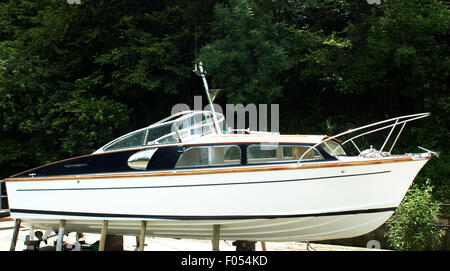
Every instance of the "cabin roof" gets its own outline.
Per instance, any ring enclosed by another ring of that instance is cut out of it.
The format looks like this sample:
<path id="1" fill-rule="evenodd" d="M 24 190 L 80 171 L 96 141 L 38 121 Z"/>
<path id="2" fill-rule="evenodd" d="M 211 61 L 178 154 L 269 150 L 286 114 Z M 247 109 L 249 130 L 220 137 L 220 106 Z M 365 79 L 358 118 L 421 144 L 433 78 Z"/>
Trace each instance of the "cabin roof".
<path id="1" fill-rule="evenodd" d="M 287 135 L 265 134 L 209 134 L 189 141 L 189 144 L 200 144 L 229 143 L 289 143 L 318 144 L 328 136 L 324 135 Z"/>

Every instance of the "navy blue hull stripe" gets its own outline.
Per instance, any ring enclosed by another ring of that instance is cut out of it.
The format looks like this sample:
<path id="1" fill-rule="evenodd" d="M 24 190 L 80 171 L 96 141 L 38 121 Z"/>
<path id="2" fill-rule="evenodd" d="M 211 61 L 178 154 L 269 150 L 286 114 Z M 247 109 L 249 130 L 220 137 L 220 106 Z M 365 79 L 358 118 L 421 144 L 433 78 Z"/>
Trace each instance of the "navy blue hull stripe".
<path id="1" fill-rule="evenodd" d="M 182 220 L 225 220 L 248 219 L 264 219 L 287 218 L 314 217 L 346 215 L 366 214 L 371 213 L 391 212 L 395 211 L 396 207 L 390 207 L 386 208 L 367 209 L 359 210 L 354 210 L 334 212 L 307 214 L 270 215 L 232 215 L 210 216 L 192 216 L 188 215 L 184 216 L 164 215 L 150 215 L 128 214 L 93 213 L 79 212 L 71 212 L 57 211 L 41 210 L 19 209 L 10 209 L 10 213 L 13 215 L 21 213 L 24 214 L 36 214 L 47 215 L 64 216 L 87 217 L 116 218 L 125 218 L 148 219 L 159 219 Z"/>

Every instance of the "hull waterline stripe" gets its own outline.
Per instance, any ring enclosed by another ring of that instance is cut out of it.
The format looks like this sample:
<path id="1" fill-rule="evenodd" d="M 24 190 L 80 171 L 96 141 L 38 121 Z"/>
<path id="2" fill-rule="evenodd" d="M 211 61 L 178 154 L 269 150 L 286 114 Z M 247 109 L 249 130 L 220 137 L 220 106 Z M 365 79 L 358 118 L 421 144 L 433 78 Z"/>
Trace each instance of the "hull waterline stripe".
<path id="1" fill-rule="evenodd" d="M 308 214 L 271 215 L 233 215 L 211 216 L 195 216 L 161 215 L 150 215 L 128 214 L 119 214 L 97 213 L 75 212 L 54 211 L 21 209 L 10 209 L 10 213 L 14 216 L 19 213 L 26 214 L 52 215 L 61 216 L 89 217 L 110 218 L 125 218 L 148 219 L 158 219 L 181 220 L 225 220 L 248 219 L 264 219 L 287 218 L 314 217 L 329 216 L 363 214 L 385 212 L 394 212 L 397 207 L 388 207 L 386 208 L 367 209 L 361 210 L 355 210 L 332 212 Z"/>
<path id="2" fill-rule="evenodd" d="M 340 178 L 373 175 L 389 173 L 392 171 L 378 171 L 380 172 L 375 172 L 355 174 L 329 176 L 309 178 L 300 179 L 284 180 L 265 181 L 257 182 L 239 182 L 225 183 L 221 183 L 213 184 L 215 183 L 203 184 L 195 184 L 177 185 L 155 186 L 148 186 L 126 187 L 105 187 L 83 188 L 50 188 L 28 189 L 18 189 L 15 191 L 22 192 L 26 192 L 49 191 L 62 191 L 85 190 L 109 190 L 140 189 L 168 188 L 192 187 L 213 186 L 238 185 L 261 184 L 274 183 L 291 182 L 295 182 L 313 180 Z"/>

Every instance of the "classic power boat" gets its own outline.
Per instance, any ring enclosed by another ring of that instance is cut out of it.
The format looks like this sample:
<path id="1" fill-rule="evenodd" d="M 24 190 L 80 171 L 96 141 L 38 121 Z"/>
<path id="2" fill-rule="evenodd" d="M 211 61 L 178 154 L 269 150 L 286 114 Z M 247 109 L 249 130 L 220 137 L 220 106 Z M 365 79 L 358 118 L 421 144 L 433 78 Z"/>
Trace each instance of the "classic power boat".
<path id="1" fill-rule="evenodd" d="M 224 115 L 213 111 L 183 111 L 144 128 L 129 133 L 110 142 L 91 154 L 59 161 L 23 172 L 5 179 L 11 216 L 32 228 L 57 231 L 61 221 L 65 220 L 65 229 L 70 232 L 100 233 L 103 221 L 108 220 L 108 234 L 139 235 L 142 221 L 148 222 L 146 234 L 150 236 L 204 239 L 212 239 L 214 225 L 220 225 L 220 239 L 258 241 L 311 241 L 347 238 L 365 234 L 379 227 L 391 216 L 400 203 L 415 177 L 434 153 L 425 149 L 424 153 L 393 155 L 392 150 L 406 123 L 430 115 L 423 113 L 399 117 L 363 126 L 334 136 L 318 135 L 280 135 L 276 133 L 250 131 L 234 133 L 226 127 Z M 389 133 L 380 149 L 360 150 L 356 142 L 361 136 L 384 130 Z M 350 153 L 349 148 L 356 149 L 357 154 Z M 201 68 L 199 74 L 205 76 Z"/>

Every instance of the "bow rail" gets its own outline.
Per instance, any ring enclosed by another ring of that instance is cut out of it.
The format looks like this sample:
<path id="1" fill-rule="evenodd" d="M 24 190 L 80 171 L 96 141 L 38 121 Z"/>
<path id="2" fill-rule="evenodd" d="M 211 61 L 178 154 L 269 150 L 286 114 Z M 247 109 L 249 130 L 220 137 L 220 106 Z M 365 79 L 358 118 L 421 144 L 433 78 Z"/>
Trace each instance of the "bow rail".
<path id="1" fill-rule="evenodd" d="M 407 122 L 423 118 L 430 116 L 429 112 L 421 113 L 397 117 L 386 120 L 373 123 L 349 130 L 327 138 L 318 143 L 311 147 L 299 158 L 297 162 L 297 167 L 308 152 L 309 152 L 325 142 L 362 130 L 363 132 L 344 141 L 341 145 L 345 145 L 346 143 L 351 142 L 361 155 L 362 152 L 353 140 L 360 137 L 392 127 L 383 144 L 378 152 L 381 153 L 385 147 L 397 126 L 401 125 L 401 127 L 396 136 L 396 137 L 389 150 L 389 154 L 391 152 L 395 145 Z M 373 127 L 377 127 L 376 128 L 364 132 L 364 130 L 368 129 Z M 379 126 L 385 124 L 383 127 L 378 127 Z"/>

